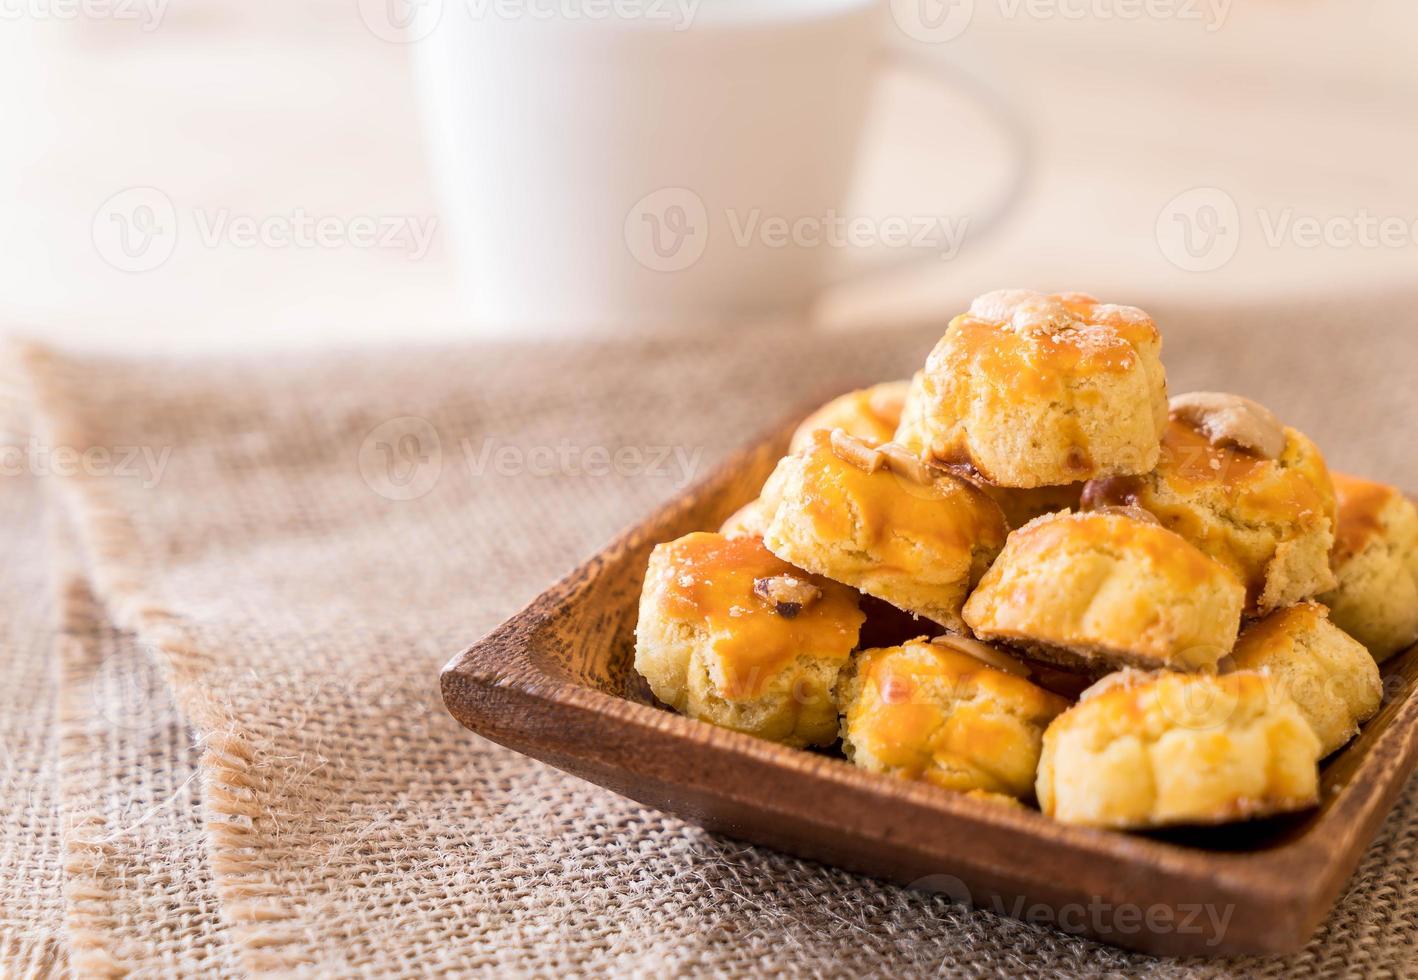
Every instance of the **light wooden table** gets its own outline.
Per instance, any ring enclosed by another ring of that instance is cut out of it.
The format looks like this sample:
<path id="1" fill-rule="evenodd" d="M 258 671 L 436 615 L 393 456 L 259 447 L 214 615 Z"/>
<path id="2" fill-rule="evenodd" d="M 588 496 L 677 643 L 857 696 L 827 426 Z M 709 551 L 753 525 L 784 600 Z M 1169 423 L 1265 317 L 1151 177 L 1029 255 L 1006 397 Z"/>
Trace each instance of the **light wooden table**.
<path id="1" fill-rule="evenodd" d="M 1407 1 L 1231 2 L 1219 30 L 1182 17 L 1071 20 L 1062 12 L 1118 10 L 1131 0 L 1063 0 L 1053 16 L 1028 16 L 1015 0 L 977 0 L 967 32 L 942 45 L 897 40 L 972 82 L 947 93 L 905 78 L 885 85 L 874 116 L 856 206 L 877 213 L 978 213 L 1000 201 L 1021 158 L 1022 180 L 999 221 L 975 227 L 954 260 L 930 260 L 826 295 L 818 319 L 833 327 L 948 314 L 975 292 L 1003 285 L 1083 288 L 1136 304 L 1181 296 L 1214 299 L 1367 289 L 1414 279 L 1418 263 L 1418 58 L 1418 7 Z M 231 219 L 302 213 L 341 217 L 435 214 L 403 48 L 370 35 L 351 0 L 178 0 L 153 30 L 117 17 L 55 18 L 51 0 L 25 0 L 0 20 L 0 73 L 10 97 L 0 102 L 0 255 L 0 327 L 89 344 L 181 347 L 294 345 L 474 335 L 459 307 L 449 258 L 439 241 L 421 259 L 390 249 L 208 245 L 189 235 L 160 268 L 140 273 L 115 269 L 94 248 L 94 225 L 108 199 L 127 187 L 156 187 L 180 206 Z M 1189 227 L 1195 248 L 1235 246 L 1234 257 L 1210 271 L 1184 271 L 1169 256 Z M 1387 245 L 1340 241 L 1361 233 L 1365 214 L 1389 224 Z M 1236 209 L 1230 225 L 1211 220 L 1228 199 Z M 1321 241 L 1313 245 L 1303 230 L 1319 224 Z M 1178 193 L 1209 188 L 1172 206 Z"/>

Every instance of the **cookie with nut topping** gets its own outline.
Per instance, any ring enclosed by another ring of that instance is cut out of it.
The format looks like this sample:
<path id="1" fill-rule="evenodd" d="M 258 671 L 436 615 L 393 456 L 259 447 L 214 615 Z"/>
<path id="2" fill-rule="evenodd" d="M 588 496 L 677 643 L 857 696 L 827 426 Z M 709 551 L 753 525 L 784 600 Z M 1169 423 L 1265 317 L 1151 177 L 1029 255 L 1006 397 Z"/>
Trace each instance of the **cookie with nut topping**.
<path id="1" fill-rule="evenodd" d="M 1217 824 L 1306 809 L 1317 804 L 1320 742 L 1298 708 L 1269 678 L 1251 671 L 1223 675 L 1127 671 L 1107 677 L 1085 693 L 1079 703 L 1056 718 L 1044 734 L 1036 791 L 1042 812 L 1065 823 L 1121 829 Z"/>
<path id="2" fill-rule="evenodd" d="M 928 464 L 892 442 L 877 447 L 840 431 L 817 431 L 800 451 L 783 459 L 765 487 L 763 498 L 771 507 L 763 539 L 768 549 L 784 560 L 812 572 L 849 585 L 908 612 L 947 627 L 964 629 L 959 613 L 967 595 L 1003 546 L 1008 529 L 1001 509 L 970 481 Z"/>
<path id="3" fill-rule="evenodd" d="M 928 359 L 920 383 L 903 410 L 903 425 L 924 454 L 940 464 L 968 466 L 991 485 L 1021 489 L 1062 486 L 1108 476 L 1147 473 L 1156 463 L 1167 414 L 1166 379 L 1160 358 L 1161 336 L 1153 320 L 1138 308 L 1102 303 L 1082 293 L 1045 294 L 1024 290 L 1005 290 L 979 296 L 964 315 L 955 317 Z"/>
<path id="4" fill-rule="evenodd" d="M 901 419 L 904 404 L 910 381 L 903 380 L 881 383 L 834 398 L 806 418 L 798 427 L 791 439 L 789 452 L 795 452 L 807 445 L 814 431 L 839 429 L 875 445 L 891 441 Z"/>
<path id="5" fill-rule="evenodd" d="M 1068 512 L 1042 517 L 1011 534 L 1004 550 L 964 606 L 963 617 L 977 637 L 1018 647 L 1041 659 L 1099 675 L 1123 666 L 1189 671 L 1212 668 L 1232 650 L 1239 631 L 1245 591 L 1234 575 L 1144 512 L 1121 508 L 1101 512 L 1077 514 Z"/>
<path id="6" fill-rule="evenodd" d="M 807 445 L 815 431 L 838 429 L 874 445 L 891 441 L 900 423 L 903 406 L 911 382 L 903 380 L 883 383 L 850 392 L 833 399 L 812 413 L 797 427 L 790 440 L 789 453 L 796 453 Z M 720 532 L 731 537 L 762 536 L 766 528 L 766 517 L 773 505 L 758 498 L 746 504 L 729 517 L 720 528 Z"/>
<path id="7" fill-rule="evenodd" d="M 829 745 L 837 738 L 836 681 L 856 644 L 863 618 L 854 589 L 804 572 L 771 554 L 755 536 L 733 539 L 715 533 L 695 533 L 656 547 L 652 553 L 640 602 L 634 665 L 659 700 L 690 717 L 792 746 Z"/>
<path id="8" fill-rule="evenodd" d="M 1336 501 L 1332 481 L 1321 452 L 1308 437 L 1282 423 L 1265 407 L 1237 395 L 1202 392 L 1174 397 L 1157 467 L 1146 475 L 1095 481 L 1084 490 L 1084 507 L 1135 505 L 1155 514 L 1161 523 L 1234 572 L 1247 587 L 1247 614 L 1262 615 L 1334 588 L 1329 558 L 1334 539 Z"/>
<path id="9" fill-rule="evenodd" d="M 1293 700 L 1320 739 L 1322 756 L 1329 756 L 1356 735 L 1360 725 L 1379 711 L 1383 690 L 1377 665 L 1364 646 L 1329 621 L 1329 612 L 1316 602 L 1304 602 L 1278 611 L 1248 626 L 1241 634 L 1231 659 L 1236 669 L 1265 672 Z"/>
<path id="10" fill-rule="evenodd" d="M 1333 621 L 1365 646 L 1379 663 L 1418 643 L 1418 509 L 1395 487 L 1334 473 L 1338 505 L 1338 530 L 1331 558 L 1338 585 L 1319 599 L 1330 608 Z"/>
<path id="11" fill-rule="evenodd" d="M 1069 705 L 1067 700 L 1030 682 L 1027 668 L 1000 651 L 962 637 L 946 635 L 931 642 L 922 637 L 896 647 L 866 650 L 856 655 L 842 686 L 842 735 L 844 752 L 854 764 L 873 771 L 926 782 L 955 791 L 979 791 L 1017 799 L 1031 797 L 1045 726 Z"/>

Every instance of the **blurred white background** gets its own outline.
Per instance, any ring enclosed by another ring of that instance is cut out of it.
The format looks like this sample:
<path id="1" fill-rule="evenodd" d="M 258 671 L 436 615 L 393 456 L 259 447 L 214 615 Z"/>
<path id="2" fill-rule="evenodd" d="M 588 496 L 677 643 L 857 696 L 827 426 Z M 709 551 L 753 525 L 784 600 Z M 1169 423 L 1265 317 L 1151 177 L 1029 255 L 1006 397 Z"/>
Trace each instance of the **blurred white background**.
<path id="1" fill-rule="evenodd" d="M 952 91 L 903 75 L 880 87 L 853 205 L 864 213 L 970 214 L 977 221 L 958 253 L 834 289 L 820 303 L 814 318 L 832 329 L 952 314 L 970 295 L 1003 285 L 1085 289 L 1128 303 L 1345 293 L 1415 282 L 1418 247 L 1418 4 L 1403 0 L 974 0 L 960 35 L 932 43 L 893 26 L 894 45 L 939 65 Z M 425 227 L 437 214 L 404 45 L 383 40 L 367 28 L 357 0 L 3 0 L 0 4 L 0 68 L 6 91 L 1 122 L 0 330 L 105 347 L 277 346 L 471 336 L 442 234 L 423 249 L 342 243 L 318 246 L 246 242 L 236 228 L 301 215 L 334 220 L 342 229 L 394 220 Z M 131 188 L 156 188 L 185 218 L 169 257 L 154 269 L 117 269 L 94 241 L 116 194 Z M 192 216 L 224 230 L 193 233 Z M 987 218 L 1008 197 L 998 222 Z"/>

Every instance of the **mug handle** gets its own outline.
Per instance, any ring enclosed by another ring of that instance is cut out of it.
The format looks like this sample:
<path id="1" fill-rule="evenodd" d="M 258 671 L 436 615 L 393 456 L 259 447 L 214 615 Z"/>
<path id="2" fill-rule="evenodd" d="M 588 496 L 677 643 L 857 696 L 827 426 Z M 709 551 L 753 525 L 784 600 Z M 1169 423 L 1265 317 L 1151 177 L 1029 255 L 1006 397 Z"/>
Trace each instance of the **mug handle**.
<path id="1" fill-rule="evenodd" d="M 889 50 L 883 53 L 883 69 L 923 78 L 938 88 L 969 95 L 993 120 L 1012 150 L 1012 166 L 1002 188 L 982 214 L 971 216 L 967 248 L 996 231 L 1019 202 L 1032 170 L 1034 146 L 1029 127 L 1005 98 L 977 76 L 955 66 L 905 51 Z M 862 283 L 872 278 L 940 261 L 939 250 L 908 247 L 900 255 L 876 259 L 866 259 L 846 271 L 828 272 L 823 281 L 823 289 Z"/>

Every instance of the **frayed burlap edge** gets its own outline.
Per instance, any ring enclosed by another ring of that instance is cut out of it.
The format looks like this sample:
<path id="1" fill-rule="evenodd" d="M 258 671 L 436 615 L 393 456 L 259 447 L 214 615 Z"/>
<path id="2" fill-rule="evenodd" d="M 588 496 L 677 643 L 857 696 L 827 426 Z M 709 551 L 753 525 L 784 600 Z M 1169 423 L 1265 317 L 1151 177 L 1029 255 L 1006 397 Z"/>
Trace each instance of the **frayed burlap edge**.
<path id="1" fill-rule="evenodd" d="M 111 941 L 118 929 L 112 914 L 117 901 L 104 870 L 111 863 L 107 824 L 100 814 L 81 808 L 65 814 L 62 829 L 64 848 L 65 935 L 71 966 L 77 976 L 122 977 L 131 970 Z M 62 670 L 58 711 L 60 734 L 60 781 L 62 798 L 74 800 L 83 799 L 87 789 L 82 771 L 70 763 L 97 750 L 83 726 L 90 706 L 79 703 L 71 693 L 82 684 L 82 665 L 85 655 L 77 632 L 92 625 L 93 610 L 90 597 L 80 583 L 60 571 L 54 576 L 57 607 L 55 651 Z"/>
<path id="2" fill-rule="evenodd" d="M 300 946 L 293 913 L 285 906 L 283 890 L 272 880 L 271 865 L 256 846 L 257 826 L 264 816 L 254 800 L 271 785 L 272 773 L 250 738 L 235 729 L 214 704 L 197 694 L 197 684 L 171 683 L 179 710 L 202 735 L 205 746 L 201 764 L 205 830 L 208 836 L 208 855 L 222 912 L 244 967 L 253 973 L 286 973 L 311 964 Z M 168 611 L 160 599 L 145 593 L 144 551 L 133 528 L 113 501 L 104 479 L 81 473 L 54 479 L 56 491 L 83 544 L 94 592 L 119 628 L 139 636 L 157 652 L 171 681 L 200 675 L 205 656 L 189 641 L 178 617 Z M 85 901 L 100 897 L 101 882 L 88 873 L 99 855 L 86 833 L 88 824 L 81 820 L 71 833 L 78 853 L 87 851 L 91 860 L 77 859 L 70 871 L 76 878 L 69 897 L 78 910 L 68 926 L 69 941 L 98 972 L 121 961 L 108 945 L 104 919 L 83 913 Z M 26 374 L 42 437 L 50 446 L 79 445 L 84 435 L 55 425 L 65 414 L 56 410 L 64 369 L 62 359 L 36 344 L 17 346 L 17 359 Z"/>

